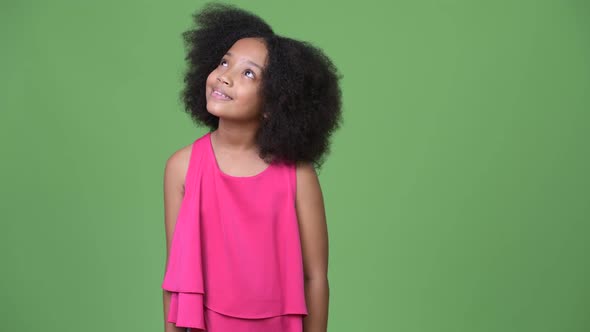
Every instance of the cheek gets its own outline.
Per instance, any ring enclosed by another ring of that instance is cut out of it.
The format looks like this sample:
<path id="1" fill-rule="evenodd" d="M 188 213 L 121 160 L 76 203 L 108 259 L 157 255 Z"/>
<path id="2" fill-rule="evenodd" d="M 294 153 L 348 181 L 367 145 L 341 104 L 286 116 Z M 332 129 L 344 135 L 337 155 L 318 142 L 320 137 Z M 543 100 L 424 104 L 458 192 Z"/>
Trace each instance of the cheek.
<path id="1" fill-rule="evenodd" d="M 246 96 L 244 101 L 248 104 L 249 107 L 254 108 L 259 108 L 261 104 L 262 100 L 260 96 L 259 95 L 259 91 L 256 87 L 251 89 L 247 89 L 249 90 L 243 94 Z"/>
<path id="2" fill-rule="evenodd" d="M 262 103 L 262 98 L 260 94 L 261 94 L 260 87 L 258 86 L 254 89 L 253 90 L 251 96 L 252 102 L 258 105 Z"/>
<path id="3" fill-rule="evenodd" d="M 216 77 L 215 70 L 208 75 L 208 76 L 206 80 L 205 89 L 205 93 L 208 94 L 209 94 L 210 91 L 212 91 L 212 86 L 214 86 L 216 82 Z"/>
<path id="4" fill-rule="evenodd" d="M 206 82 L 208 83 L 206 84 L 210 84 L 214 83 L 215 79 L 215 71 L 212 71 L 208 76 Z"/>

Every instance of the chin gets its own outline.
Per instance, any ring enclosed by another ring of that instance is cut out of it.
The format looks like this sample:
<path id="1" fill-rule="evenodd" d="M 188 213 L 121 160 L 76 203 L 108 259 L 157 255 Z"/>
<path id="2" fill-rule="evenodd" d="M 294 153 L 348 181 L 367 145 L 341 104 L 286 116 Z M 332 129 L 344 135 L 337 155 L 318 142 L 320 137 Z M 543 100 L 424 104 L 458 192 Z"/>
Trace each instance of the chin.
<path id="1" fill-rule="evenodd" d="M 218 117 L 221 117 L 223 112 L 221 112 L 210 105 L 209 102 L 208 102 L 206 106 L 207 111 L 211 114 Z"/>

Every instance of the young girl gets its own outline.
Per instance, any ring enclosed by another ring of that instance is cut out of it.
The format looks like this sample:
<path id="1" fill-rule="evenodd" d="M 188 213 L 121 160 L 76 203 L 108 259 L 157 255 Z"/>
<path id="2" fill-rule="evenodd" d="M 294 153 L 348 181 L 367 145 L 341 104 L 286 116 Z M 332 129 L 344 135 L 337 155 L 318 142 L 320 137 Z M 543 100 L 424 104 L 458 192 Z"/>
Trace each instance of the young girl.
<path id="1" fill-rule="evenodd" d="M 167 249 L 166 269 L 162 285 L 165 331 L 255 332 L 325 332 L 327 328 L 329 291 L 327 272 L 328 258 L 328 238 L 322 194 L 315 169 L 320 167 L 329 150 L 331 133 L 341 125 L 341 104 L 340 75 L 330 59 L 313 45 L 275 34 L 269 25 L 255 15 L 231 5 L 207 4 L 194 18 L 197 26 L 183 34 L 188 48 L 187 60 L 189 64 L 182 96 L 188 112 L 197 125 L 209 128 L 209 132 L 173 154 L 167 161 L 164 180 L 165 222 Z"/>

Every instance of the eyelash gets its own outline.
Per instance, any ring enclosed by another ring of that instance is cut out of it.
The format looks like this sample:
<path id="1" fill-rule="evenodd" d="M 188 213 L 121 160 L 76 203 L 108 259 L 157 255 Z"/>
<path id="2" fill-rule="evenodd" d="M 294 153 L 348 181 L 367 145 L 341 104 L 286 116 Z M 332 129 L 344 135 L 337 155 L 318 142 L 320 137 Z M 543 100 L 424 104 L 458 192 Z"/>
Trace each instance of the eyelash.
<path id="1" fill-rule="evenodd" d="M 248 69 L 245 71 L 248 72 L 252 73 L 252 77 L 248 77 L 251 78 L 253 78 L 251 79 L 255 78 L 255 74 L 252 70 Z M 219 64 L 220 66 L 224 63 L 222 62 L 227 62 L 227 60 L 226 59 L 222 59 Z"/>

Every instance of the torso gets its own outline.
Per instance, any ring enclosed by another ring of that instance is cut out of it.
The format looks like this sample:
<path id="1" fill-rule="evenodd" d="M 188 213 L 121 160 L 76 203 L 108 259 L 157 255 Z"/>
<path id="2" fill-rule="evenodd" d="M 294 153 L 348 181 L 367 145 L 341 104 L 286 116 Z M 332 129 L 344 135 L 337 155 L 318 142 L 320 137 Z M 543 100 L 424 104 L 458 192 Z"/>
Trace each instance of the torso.
<path id="1" fill-rule="evenodd" d="M 236 177 L 247 177 L 256 175 L 264 171 L 269 165 L 257 155 L 257 151 L 250 151 L 238 153 L 226 150 L 216 145 L 215 138 L 212 138 L 211 142 L 218 168 L 225 174 Z"/>
<path id="2" fill-rule="evenodd" d="M 224 173 L 233 176 L 241 177 L 244 176 L 252 176 L 264 171 L 269 165 L 265 162 L 257 155 L 255 153 L 237 154 L 225 151 L 215 146 L 215 150 L 218 166 Z M 192 143 L 181 148 L 177 152 L 183 171 L 182 178 L 182 187 L 184 192 L 185 183 L 191 155 Z"/>

